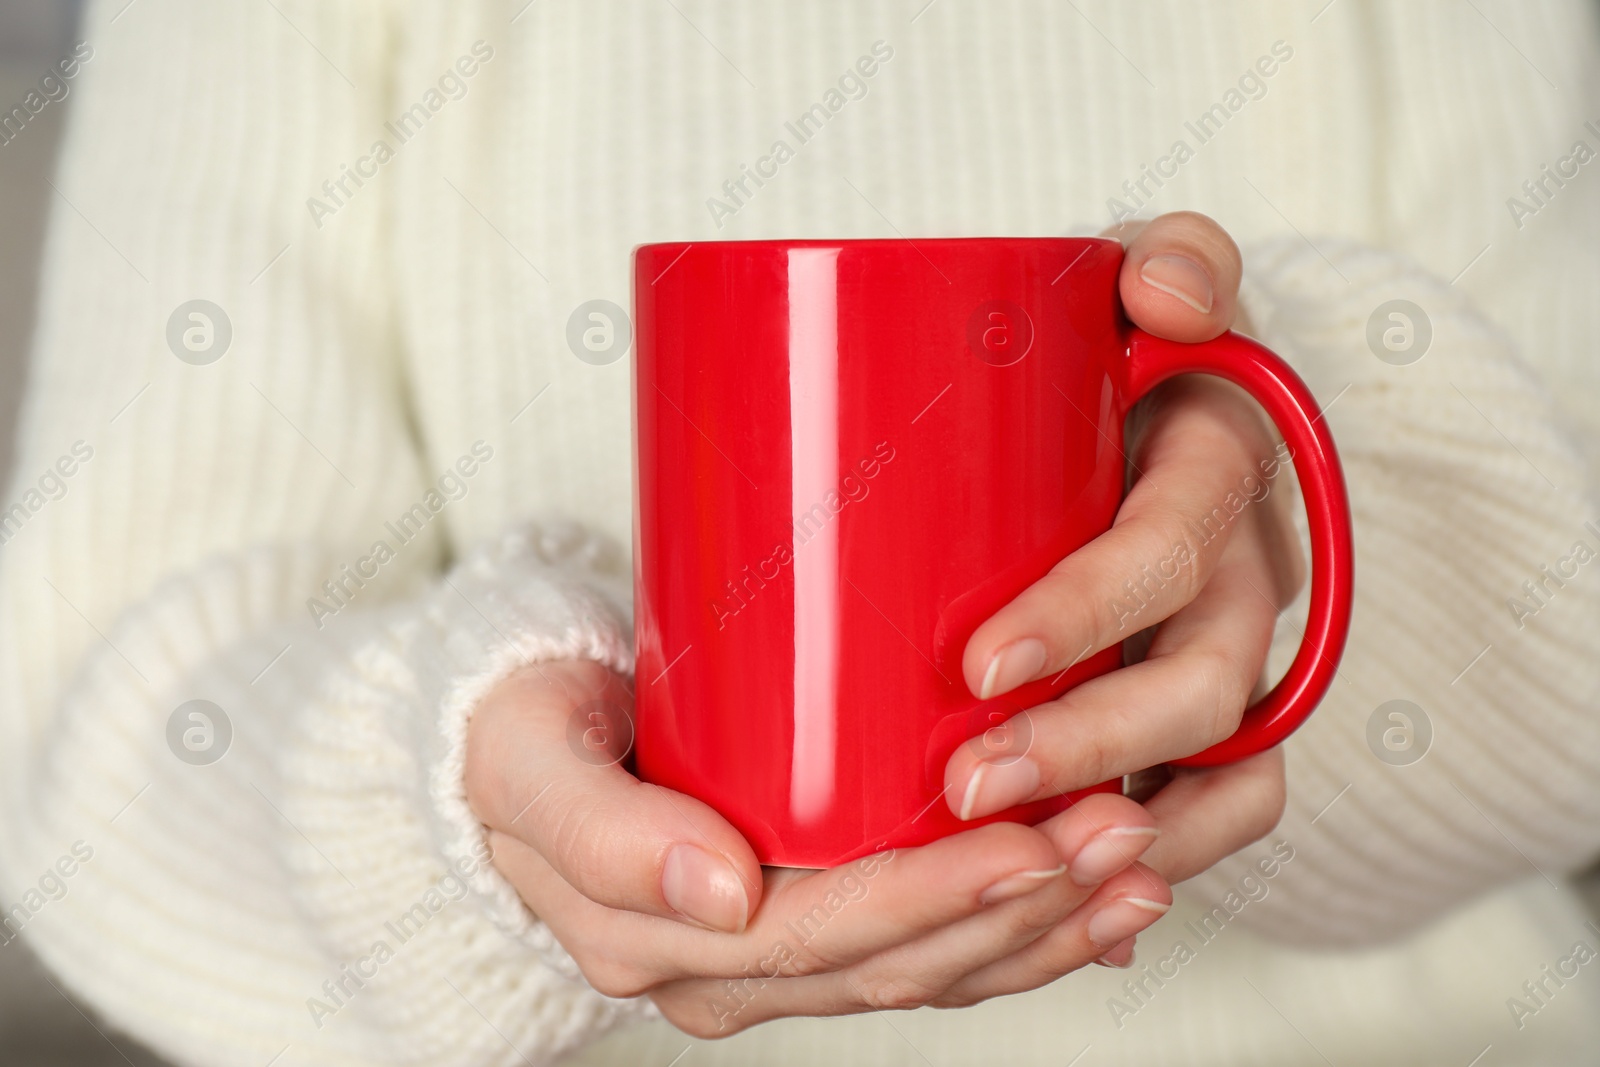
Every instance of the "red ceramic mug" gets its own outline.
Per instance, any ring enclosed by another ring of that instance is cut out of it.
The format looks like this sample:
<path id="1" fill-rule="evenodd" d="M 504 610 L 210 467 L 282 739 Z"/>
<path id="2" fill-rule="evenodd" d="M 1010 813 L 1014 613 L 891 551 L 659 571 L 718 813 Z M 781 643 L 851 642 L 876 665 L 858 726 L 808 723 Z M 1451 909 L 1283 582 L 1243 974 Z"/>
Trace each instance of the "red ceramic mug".
<path id="1" fill-rule="evenodd" d="M 637 768 L 642 778 L 702 798 L 742 832 L 764 864 L 828 867 L 883 848 L 916 845 L 998 818 L 1034 823 L 1067 807 L 1079 794 L 1030 803 L 964 824 L 942 800 L 944 765 L 959 743 L 984 743 L 991 759 L 1019 757 L 1028 740 L 1026 709 L 1122 664 L 1119 646 L 989 702 L 976 699 L 962 682 L 962 651 L 978 625 L 1067 555 L 1110 528 L 1125 490 L 1123 431 L 1127 410 L 1160 382 L 1185 372 L 1217 375 L 1248 389 L 1278 424 L 1301 484 L 1311 531 L 1311 605 L 1303 642 L 1289 671 L 1228 740 L 1180 762 L 1201 766 L 1233 761 L 1278 744 L 1306 718 L 1329 686 L 1349 628 L 1352 556 L 1348 503 L 1333 443 L 1310 392 L 1286 364 L 1261 346 L 1233 333 L 1196 346 L 1164 341 L 1132 328 L 1118 305 L 1119 243 L 1095 239 L 983 239 L 711 242 L 645 245 L 636 250 L 634 400 Z"/>

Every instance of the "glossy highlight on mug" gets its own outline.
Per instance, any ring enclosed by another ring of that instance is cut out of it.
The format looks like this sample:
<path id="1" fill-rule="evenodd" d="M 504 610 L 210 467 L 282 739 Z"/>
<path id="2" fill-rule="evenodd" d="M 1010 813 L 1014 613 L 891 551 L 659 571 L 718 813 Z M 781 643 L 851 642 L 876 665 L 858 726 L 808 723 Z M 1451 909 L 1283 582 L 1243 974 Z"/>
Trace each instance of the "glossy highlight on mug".
<path id="1" fill-rule="evenodd" d="M 834 796 L 834 752 L 839 693 L 838 643 L 840 631 L 839 523 L 828 523 L 794 556 L 793 687 L 793 734 L 790 773 L 790 812 L 797 823 L 808 824 L 826 816 Z M 839 477 L 838 418 L 838 345 L 837 270 L 838 248 L 806 248 L 789 249 L 787 279 L 792 522 L 797 526 L 813 501 L 837 484 Z"/>

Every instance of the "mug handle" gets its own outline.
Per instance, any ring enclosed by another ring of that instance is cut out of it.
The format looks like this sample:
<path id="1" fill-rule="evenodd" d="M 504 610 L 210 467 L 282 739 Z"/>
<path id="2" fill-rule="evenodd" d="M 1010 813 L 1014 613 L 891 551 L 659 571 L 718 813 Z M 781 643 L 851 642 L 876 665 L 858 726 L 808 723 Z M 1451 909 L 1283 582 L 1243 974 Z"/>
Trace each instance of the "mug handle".
<path id="1" fill-rule="evenodd" d="M 1353 596 L 1353 547 L 1348 497 L 1335 446 L 1319 407 L 1306 385 L 1285 362 L 1257 342 L 1231 331 L 1199 345 L 1169 341 L 1133 328 L 1128 347 L 1128 389 L 1135 402 L 1175 375 L 1196 373 L 1217 376 L 1244 388 L 1266 411 L 1288 444 L 1306 508 L 1311 542 L 1310 610 L 1301 644 L 1287 673 L 1264 698 L 1246 710 L 1235 734 L 1197 754 L 1169 762 L 1182 766 L 1213 766 L 1237 761 L 1278 745 L 1305 721 L 1330 687 L 1348 636 Z"/>

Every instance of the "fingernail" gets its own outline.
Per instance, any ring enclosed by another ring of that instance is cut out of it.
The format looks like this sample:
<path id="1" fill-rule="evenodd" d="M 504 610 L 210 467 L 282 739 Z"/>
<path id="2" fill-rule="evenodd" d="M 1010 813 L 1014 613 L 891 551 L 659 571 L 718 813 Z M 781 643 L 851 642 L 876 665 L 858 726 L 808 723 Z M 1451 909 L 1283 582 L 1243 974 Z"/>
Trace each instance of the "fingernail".
<path id="1" fill-rule="evenodd" d="M 1134 940 L 1130 938 L 1112 948 L 1093 962 L 1101 966 L 1118 969 L 1126 969 L 1131 967 L 1135 959 Z"/>
<path id="2" fill-rule="evenodd" d="M 694 845 L 680 844 L 669 852 L 662 875 L 662 891 L 667 904 L 684 917 L 711 929 L 735 933 L 744 930 L 748 916 L 748 897 L 738 875 L 727 861 Z"/>
<path id="3" fill-rule="evenodd" d="M 997 650 L 990 659 L 978 694 L 979 698 L 986 700 L 1000 693 L 1006 692 L 1030 680 L 1043 670 L 1048 653 L 1042 642 L 1032 637 L 1014 641 Z"/>
<path id="4" fill-rule="evenodd" d="M 1179 299 L 1195 310 L 1203 314 L 1209 313 L 1213 305 L 1213 287 L 1209 276 L 1199 265 L 1186 257 L 1168 254 L 1151 256 L 1141 267 L 1140 276 L 1148 284 Z"/>
<path id="5" fill-rule="evenodd" d="M 1132 864 L 1148 849 L 1160 832 L 1156 827 L 1115 827 L 1098 833 L 1083 846 L 1070 862 L 1070 878 L 1079 886 L 1095 886 Z"/>
<path id="6" fill-rule="evenodd" d="M 1005 878 L 992 885 L 982 892 L 979 897 L 980 902 L 986 905 L 996 904 L 1022 896 L 1035 891 L 1061 875 L 1068 869 L 1064 864 L 1052 869 L 1025 871 Z"/>
<path id="7" fill-rule="evenodd" d="M 1088 938 L 1094 944 L 1103 948 L 1114 946 L 1146 929 L 1170 909 L 1170 905 L 1147 899 L 1145 898 L 1118 898 L 1104 906 L 1090 918 L 1087 929 Z"/>
<path id="8" fill-rule="evenodd" d="M 1006 762 L 980 762 L 970 779 L 957 814 L 960 819 L 967 820 L 1000 811 L 1013 806 L 1032 796 L 1039 788 L 1041 777 L 1039 766 L 1030 759 L 1024 757 Z"/>

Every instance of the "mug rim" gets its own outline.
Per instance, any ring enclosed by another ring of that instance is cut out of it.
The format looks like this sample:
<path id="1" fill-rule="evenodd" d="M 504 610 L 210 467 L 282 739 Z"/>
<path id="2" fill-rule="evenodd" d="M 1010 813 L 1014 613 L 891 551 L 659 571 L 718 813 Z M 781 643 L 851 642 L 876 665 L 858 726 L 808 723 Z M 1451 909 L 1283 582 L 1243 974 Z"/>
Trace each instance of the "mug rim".
<path id="1" fill-rule="evenodd" d="M 797 248 L 863 248 L 886 247 L 910 244 L 914 247 L 932 246 L 943 248 L 979 244 L 1024 246 L 1085 244 L 1122 247 L 1118 239 L 1095 236 L 946 236 L 921 238 L 894 237 L 856 238 L 783 238 L 688 240 L 649 242 L 634 245 L 633 256 L 648 252 L 685 249 L 689 247 L 708 248 L 725 251 L 766 251 Z"/>

